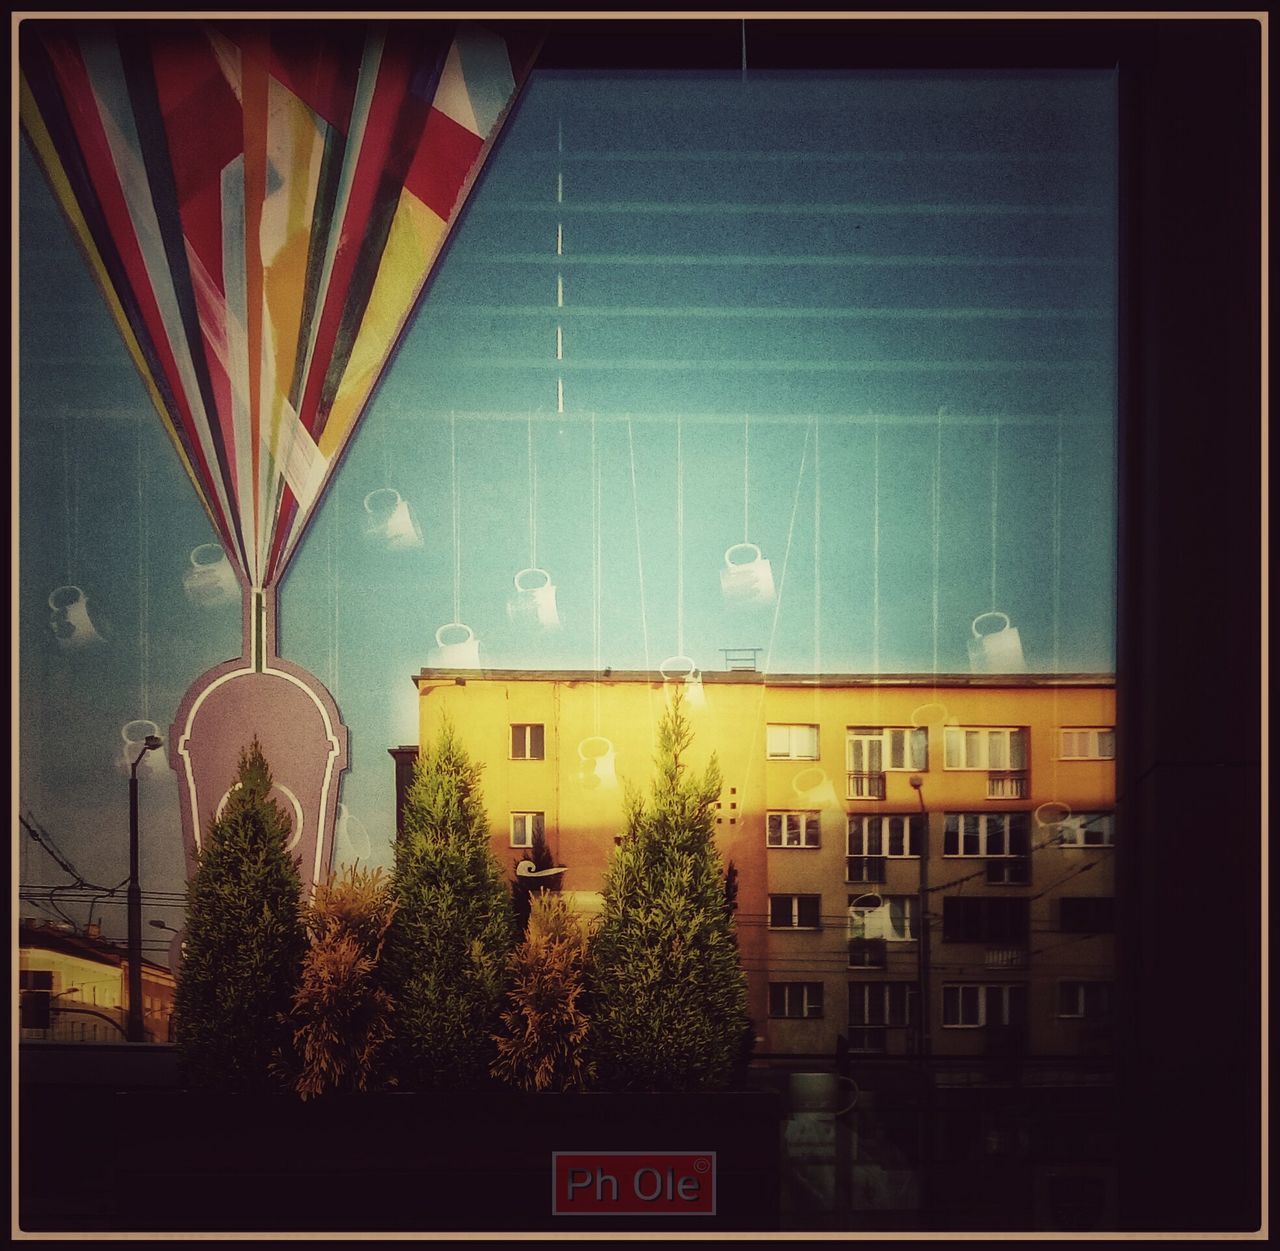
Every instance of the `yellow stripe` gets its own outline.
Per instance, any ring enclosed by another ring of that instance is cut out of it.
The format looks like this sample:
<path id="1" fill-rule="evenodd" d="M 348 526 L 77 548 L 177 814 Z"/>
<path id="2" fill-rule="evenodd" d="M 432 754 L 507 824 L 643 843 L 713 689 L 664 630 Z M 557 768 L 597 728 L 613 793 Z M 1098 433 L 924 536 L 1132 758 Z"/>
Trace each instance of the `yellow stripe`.
<path id="1" fill-rule="evenodd" d="M 24 75 L 21 82 L 21 118 L 52 191 L 72 229 L 128 351 L 175 450 L 216 532 L 218 525 L 204 490 L 189 460 L 158 389 L 137 339 L 118 298 L 87 224 Z"/>
<path id="2" fill-rule="evenodd" d="M 344 375 L 319 444 L 321 452 L 329 459 L 342 446 L 358 418 L 440 250 L 447 233 L 447 223 L 405 189 L 401 196 L 375 283 Z"/>

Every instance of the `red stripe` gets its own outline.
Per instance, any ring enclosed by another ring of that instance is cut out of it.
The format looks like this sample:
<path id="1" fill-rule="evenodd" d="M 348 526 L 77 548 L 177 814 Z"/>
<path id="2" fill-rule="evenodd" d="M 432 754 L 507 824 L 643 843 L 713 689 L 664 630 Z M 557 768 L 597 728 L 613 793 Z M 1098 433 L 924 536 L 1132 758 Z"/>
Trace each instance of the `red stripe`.
<path id="1" fill-rule="evenodd" d="M 212 475 L 197 434 L 196 424 L 182 387 L 170 344 L 143 261 L 88 75 L 77 51 L 61 38 L 49 38 L 48 48 L 91 180 L 144 321 L 179 412 L 172 415 L 187 434 L 210 508 L 214 510 L 228 551 L 236 551 L 238 546 L 213 484 L 218 480 Z"/>
<path id="2" fill-rule="evenodd" d="M 446 222 L 450 220 L 468 175 L 482 151 L 485 140 L 433 107 L 429 112 L 421 143 L 416 151 L 405 180 L 405 187 Z"/>

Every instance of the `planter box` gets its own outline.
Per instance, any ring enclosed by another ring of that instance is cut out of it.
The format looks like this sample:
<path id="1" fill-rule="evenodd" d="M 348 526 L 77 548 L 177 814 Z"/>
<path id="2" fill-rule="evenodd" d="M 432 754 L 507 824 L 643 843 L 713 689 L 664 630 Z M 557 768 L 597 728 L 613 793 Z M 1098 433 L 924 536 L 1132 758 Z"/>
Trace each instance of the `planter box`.
<path id="1" fill-rule="evenodd" d="M 21 1090 L 19 1226 L 28 1231 L 225 1232 L 644 1231 L 774 1230 L 778 1228 L 780 1099 L 772 1093 L 673 1095 L 618 1094 L 522 1095 L 498 1091 L 469 1094 L 383 1093 L 302 1101 L 287 1095 L 222 1095 L 173 1089 L 30 1083 Z M 553 1151 L 715 1151 L 717 1159 L 717 1213 L 707 1217 L 554 1217 L 550 1211 Z"/>

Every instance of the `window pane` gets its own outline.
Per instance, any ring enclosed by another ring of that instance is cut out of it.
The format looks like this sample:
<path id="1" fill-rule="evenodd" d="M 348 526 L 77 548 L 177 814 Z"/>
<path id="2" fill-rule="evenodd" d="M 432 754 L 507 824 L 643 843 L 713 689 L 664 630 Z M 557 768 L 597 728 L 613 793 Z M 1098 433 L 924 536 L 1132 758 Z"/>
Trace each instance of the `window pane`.
<path id="1" fill-rule="evenodd" d="M 989 986 L 985 988 L 986 998 L 984 1023 L 988 1025 L 997 1025 L 1005 1023 L 1004 1004 L 1004 988 L 999 986 Z"/>
<path id="2" fill-rule="evenodd" d="M 781 725 L 767 725 L 767 755 L 772 756 L 785 756 L 789 754 L 790 744 L 789 727 Z"/>
<path id="3" fill-rule="evenodd" d="M 970 985 L 960 987 L 961 1021 L 965 1024 L 976 1024 L 980 1023 L 979 1010 L 979 987 Z"/>
<path id="4" fill-rule="evenodd" d="M 850 856 L 859 856 L 864 854 L 864 839 L 862 818 L 852 817 L 849 819 L 847 851 Z"/>
<path id="5" fill-rule="evenodd" d="M 927 771 L 927 752 L 928 732 L 926 728 L 919 728 L 911 730 L 911 769 L 918 771 Z"/>
<path id="6" fill-rule="evenodd" d="M 987 816 L 987 827 L 986 854 L 994 856 L 1004 855 L 1006 850 L 1005 837 L 1004 816 L 993 814 Z"/>
<path id="7" fill-rule="evenodd" d="M 988 735 L 988 767 L 992 769 L 1005 769 L 1009 768 L 1007 747 L 1008 737 L 1005 731 L 991 731 Z"/>
<path id="8" fill-rule="evenodd" d="M 901 856 L 905 853 L 904 842 L 904 821 L 900 818 L 886 818 L 888 829 L 888 855 L 893 856 Z"/>
<path id="9" fill-rule="evenodd" d="M 945 766 L 949 768 L 960 768 L 963 763 L 963 742 L 962 733 L 959 729 L 951 728 L 946 728 L 944 742 Z"/>
<path id="10" fill-rule="evenodd" d="M 535 759 L 544 759 L 544 726 L 540 724 L 535 724 L 530 727 L 530 756 Z"/>
<path id="11" fill-rule="evenodd" d="M 868 830 L 867 837 L 867 855 L 879 856 L 883 854 L 882 848 L 883 844 L 882 837 L 882 819 L 877 817 L 868 818 L 867 826 Z"/>
<path id="12" fill-rule="evenodd" d="M 823 996 L 824 988 L 822 983 L 809 983 L 804 985 L 806 990 L 806 1008 L 805 1015 L 811 1017 L 820 1017 L 823 1013 Z"/>
<path id="13" fill-rule="evenodd" d="M 769 845 L 778 846 L 782 844 L 782 835 L 783 819 L 781 814 L 770 813 L 767 818 L 767 841 Z"/>
<path id="14" fill-rule="evenodd" d="M 1113 759 L 1115 754 L 1115 735 L 1114 730 L 1101 730 L 1098 734 L 1098 756 L 1105 759 Z"/>
<path id="15" fill-rule="evenodd" d="M 512 758 L 518 759 L 523 757 L 524 751 L 524 727 L 519 725 L 512 725 L 510 728 L 511 740 L 510 754 Z"/>
<path id="16" fill-rule="evenodd" d="M 862 984 L 852 983 L 849 987 L 849 1025 L 860 1026 L 866 1024 L 866 992 L 868 988 Z"/>
<path id="17" fill-rule="evenodd" d="M 964 731 L 965 767 L 971 768 L 982 767 L 983 763 L 982 759 L 981 736 L 979 731 Z"/>
<path id="18" fill-rule="evenodd" d="M 895 769 L 901 769 L 905 767 L 905 730 L 889 730 L 889 767 Z"/>
<path id="19" fill-rule="evenodd" d="M 776 1017 L 786 1016 L 786 984 L 772 983 L 769 986 L 769 1011 L 771 1016 Z"/>
<path id="20" fill-rule="evenodd" d="M 801 896 L 798 900 L 798 924 L 803 927 L 818 927 L 820 923 L 820 896 Z"/>
<path id="21" fill-rule="evenodd" d="M 953 986 L 945 986 L 943 992 L 943 1017 L 944 1025 L 955 1025 L 960 1024 L 960 988 Z"/>
<path id="22" fill-rule="evenodd" d="M 944 838 L 944 855 L 959 855 L 960 836 L 959 832 L 960 820 L 956 814 L 947 814 L 945 819 Z"/>
<path id="23" fill-rule="evenodd" d="M 1027 765 L 1026 759 L 1027 755 L 1026 744 L 1027 735 L 1025 730 L 1017 730 L 1012 732 L 1010 736 L 1011 752 L 1011 768 L 1017 770 L 1025 769 Z"/>
<path id="24" fill-rule="evenodd" d="M 980 855 L 980 843 L 981 817 L 977 814 L 966 814 L 963 819 L 962 855 Z"/>
<path id="25" fill-rule="evenodd" d="M 798 814 L 788 813 L 786 817 L 786 845 L 791 846 L 800 846 L 801 820 Z"/>
<path id="26" fill-rule="evenodd" d="M 809 814 L 806 819 L 806 845 L 816 847 L 820 845 L 820 817 L 816 814 Z"/>
<path id="27" fill-rule="evenodd" d="M 770 925 L 776 927 L 790 927 L 792 923 L 792 900 L 790 896 L 770 896 Z"/>
<path id="28" fill-rule="evenodd" d="M 813 758 L 817 758 L 819 754 L 818 747 L 818 726 L 797 726 L 793 738 L 793 752 L 798 756 Z"/>

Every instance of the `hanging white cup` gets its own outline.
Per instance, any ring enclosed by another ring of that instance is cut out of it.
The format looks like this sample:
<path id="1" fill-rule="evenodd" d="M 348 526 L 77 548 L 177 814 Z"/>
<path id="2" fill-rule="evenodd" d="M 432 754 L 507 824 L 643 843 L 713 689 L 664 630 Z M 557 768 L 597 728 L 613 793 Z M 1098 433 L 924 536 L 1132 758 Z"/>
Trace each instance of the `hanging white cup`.
<path id="1" fill-rule="evenodd" d="M 557 591 L 547 570 L 535 567 L 520 570 L 514 577 L 515 593 L 509 599 L 507 605 L 508 618 L 514 623 L 535 625 L 547 630 L 560 626 L 556 598 Z"/>
<path id="2" fill-rule="evenodd" d="M 371 845 L 367 829 L 362 821 L 353 815 L 345 804 L 338 802 L 335 828 L 335 844 L 344 857 L 367 862 L 371 854 Z"/>
<path id="3" fill-rule="evenodd" d="M 833 784 L 823 769 L 817 766 L 809 766 L 799 771 L 792 779 L 792 787 L 800 802 L 807 808 L 828 808 L 841 806 Z"/>
<path id="4" fill-rule="evenodd" d="M 740 603 L 769 603 L 774 600 L 775 590 L 770 561 L 762 556 L 761 549 L 755 544 L 744 542 L 729 547 L 724 554 L 724 566 L 720 571 L 721 592 L 728 601 Z"/>
<path id="5" fill-rule="evenodd" d="M 123 743 L 120 756 L 120 765 L 125 774 L 131 773 L 133 764 L 143 750 L 146 738 L 150 736 L 160 737 L 160 727 L 153 721 L 146 719 L 136 719 L 125 723 L 121 730 Z M 166 776 L 169 772 L 165 747 L 146 752 L 139 763 L 137 771 L 139 777 L 156 778 Z"/>
<path id="6" fill-rule="evenodd" d="M 47 600 L 51 611 L 50 627 L 62 648 L 66 650 L 77 650 L 101 643 L 105 640 L 96 628 L 90 616 L 87 596 L 79 586 L 65 585 L 54 589 Z"/>
<path id="7" fill-rule="evenodd" d="M 1016 673 L 1027 671 L 1018 629 L 1011 626 L 1009 616 L 1003 612 L 993 611 L 981 614 L 972 622 L 968 647 L 971 671 L 977 673 Z M 985 631 L 979 629 L 979 623 L 996 622 L 996 628 Z"/>
<path id="8" fill-rule="evenodd" d="M 365 497 L 363 503 L 367 515 L 364 530 L 366 537 L 392 549 L 403 550 L 421 547 L 423 543 L 421 534 L 407 501 L 394 488 L 381 488 L 370 492 Z"/>
<path id="9" fill-rule="evenodd" d="M 184 589 L 190 601 L 202 607 L 214 607 L 241 600 L 240 589 L 235 573 L 226 557 L 224 549 L 217 543 L 207 543 L 194 548 L 190 554 L 190 568 L 185 571 L 183 579 Z"/>
<path id="10" fill-rule="evenodd" d="M 683 686 L 686 698 L 689 704 L 697 708 L 705 707 L 705 698 L 701 672 L 690 657 L 679 655 L 670 657 L 662 662 L 658 669 L 665 684 L 679 684 Z"/>
<path id="11" fill-rule="evenodd" d="M 464 624 L 455 622 L 442 625 L 436 632 L 435 638 L 437 646 L 432 653 L 431 666 L 441 668 L 480 668 L 479 643 L 472 630 Z"/>
<path id="12" fill-rule="evenodd" d="M 582 740 L 578 745 L 579 766 L 579 777 L 584 789 L 591 791 L 615 789 L 617 785 L 616 768 L 616 753 L 611 740 L 602 736 L 592 736 Z"/>

